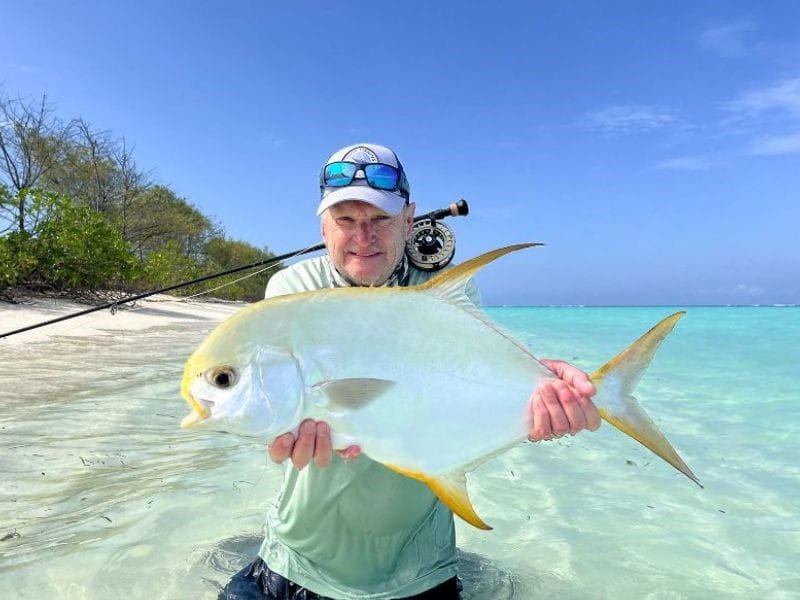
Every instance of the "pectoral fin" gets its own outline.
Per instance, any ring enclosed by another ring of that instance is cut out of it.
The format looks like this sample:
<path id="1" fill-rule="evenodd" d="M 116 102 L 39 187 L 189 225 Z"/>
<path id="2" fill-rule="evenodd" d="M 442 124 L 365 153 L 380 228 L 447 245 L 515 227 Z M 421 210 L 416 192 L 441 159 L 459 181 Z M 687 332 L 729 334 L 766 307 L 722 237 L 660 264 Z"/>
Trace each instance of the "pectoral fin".
<path id="1" fill-rule="evenodd" d="M 493 529 L 478 516 L 471 503 L 466 486 L 466 477 L 464 471 L 458 471 L 442 476 L 431 476 L 424 473 L 412 471 L 393 465 L 385 464 L 386 467 L 398 473 L 418 480 L 426 484 L 443 503 L 458 516 L 475 527 L 485 530 Z"/>
<path id="2" fill-rule="evenodd" d="M 367 405 L 379 396 L 395 385 L 394 381 L 372 378 L 350 378 L 322 382 L 313 387 L 322 391 L 329 399 L 331 404 L 339 408 L 354 409 Z"/>

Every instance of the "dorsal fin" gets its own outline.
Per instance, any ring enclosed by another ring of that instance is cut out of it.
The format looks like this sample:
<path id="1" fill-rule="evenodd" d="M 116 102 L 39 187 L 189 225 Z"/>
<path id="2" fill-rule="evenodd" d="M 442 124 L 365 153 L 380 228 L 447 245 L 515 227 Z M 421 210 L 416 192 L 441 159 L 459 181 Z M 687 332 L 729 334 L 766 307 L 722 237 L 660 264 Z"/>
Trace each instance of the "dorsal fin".
<path id="1" fill-rule="evenodd" d="M 418 291 L 424 291 L 432 293 L 445 299 L 460 304 L 465 294 L 465 288 L 470 279 L 482 268 L 491 262 L 511 252 L 531 247 L 545 245 L 541 243 L 524 243 L 504 247 L 491 251 L 469 260 L 448 270 L 413 288 Z"/>
<path id="2" fill-rule="evenodd" d="M 509 253 L 519 250 L 537 246 L 543 246 L 543 243 L 524 243 L 504 247 L 488 252 L 435 276 L 426 282 L 408 289 L 433 294 L 454 305 L 459 307 L 507 339 L 525 353 L 536 359 L 527 348 L 496 322 L 492 321 L 482 310 L 474 305 L 466 293 L 466 285 L 476 272 L 489 263 Z"/>

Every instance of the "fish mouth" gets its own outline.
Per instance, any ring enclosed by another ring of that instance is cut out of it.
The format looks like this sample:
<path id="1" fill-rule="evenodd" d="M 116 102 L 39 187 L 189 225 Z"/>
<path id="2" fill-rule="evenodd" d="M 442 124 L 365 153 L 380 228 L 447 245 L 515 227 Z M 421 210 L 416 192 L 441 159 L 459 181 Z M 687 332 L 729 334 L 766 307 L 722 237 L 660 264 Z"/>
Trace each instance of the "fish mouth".
<path id="1" fill-rule="evenodd" d="M 210 401 L 202 399 L 197 399 L 189 392 L 184 392 L 184 397 L 194 410 L 183 418 L 180 424 L 181 428 L 193 428 L 211 417 L 211 409 L 214 403 Z"/>

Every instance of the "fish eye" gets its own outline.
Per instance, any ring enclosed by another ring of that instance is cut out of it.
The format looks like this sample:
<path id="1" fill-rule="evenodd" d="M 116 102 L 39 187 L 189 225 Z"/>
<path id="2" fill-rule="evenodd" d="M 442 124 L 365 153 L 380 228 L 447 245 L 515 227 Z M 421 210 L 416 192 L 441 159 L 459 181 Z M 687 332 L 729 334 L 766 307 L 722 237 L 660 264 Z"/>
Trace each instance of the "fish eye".
<path id="1" fill-rule="evenodd" d="M 206 378 L 209 383 L 221 389 L 227 389 L 236 383 L 236 374 L 234 369 L 230 366 L 224 365 L 211 370 L 206 373 Z"/>

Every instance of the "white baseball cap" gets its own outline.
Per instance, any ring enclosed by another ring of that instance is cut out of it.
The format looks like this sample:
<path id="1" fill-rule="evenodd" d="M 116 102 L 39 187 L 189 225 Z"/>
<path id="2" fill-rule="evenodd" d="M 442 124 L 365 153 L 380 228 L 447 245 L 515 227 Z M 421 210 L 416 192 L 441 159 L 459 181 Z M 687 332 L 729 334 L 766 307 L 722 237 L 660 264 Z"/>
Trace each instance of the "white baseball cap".
<path id="1" fill-rule="evenodd" d="M 317 211 L 318 216 L 333 205 L 346 200 L 358 200 L 366 202 L 392 215 L 399 214 L 405 205 L 410 202 L 410 188 L 401 163 L 395 152 L 385 146 L 369 143 L 362 143 L 345 147 L 332 154 L 323 167 L 320 178 L 321 201 Z M 350 182 L 342 186 L 326 186 L 326 173 L 331 165 L 338 162 L 353 163 L 360 165 L 365 165 L 377 163 L 390 166 L 397 170 L 396 189 L 381 189 L 370 184 L 367 173 L 361 169 L 357 170 Z"/>

